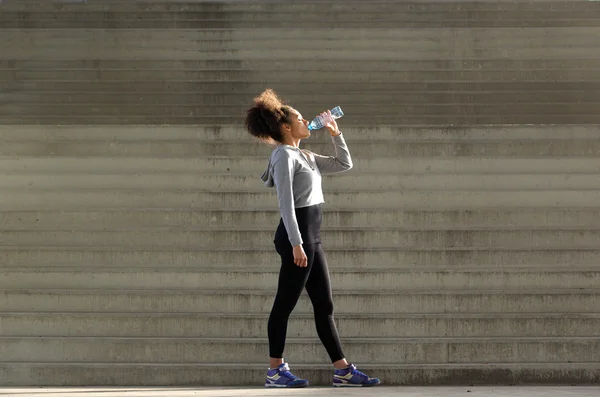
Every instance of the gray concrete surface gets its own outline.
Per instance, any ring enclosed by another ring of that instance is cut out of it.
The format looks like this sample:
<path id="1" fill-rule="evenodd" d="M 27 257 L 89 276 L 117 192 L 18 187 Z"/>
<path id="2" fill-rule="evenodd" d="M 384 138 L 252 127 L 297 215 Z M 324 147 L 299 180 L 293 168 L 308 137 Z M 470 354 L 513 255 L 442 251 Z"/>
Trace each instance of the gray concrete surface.
<path id="1" fill-rule="evenodd" d="M 244 313 L 269 312 L 273 301 L 274 291 L 231 291 L 215 290 L 193 291 L 167 290 L 119 290 L 9 289 L 0 294 L 0 303 L 5 311 L 19 312 L 30 311 L 52 311 L 59 307 L 62 311 L 93 312 L 125 312 L 136 313 L 165 312 Z M 401 291 L 392 293 L 347 291 L 336 290 L 335 296 L 336 302 L 344 302 L 336 307 L 336 313 L 431 313 L 456 312 L 459 307 L 461 313 L 504 313 L 508 312 L 549 313 L 567 312 L 576 313 L 596 313 L 600 304 L 600 291 L 596 289 L 524 290 L 506 290 L 488 291 L 469 290 L 457 291 Z M 307 313 L 313 310 L 307 297 L 302 295 L 295 309 L 295 313 Z"/>
<path id="2" fill-rule="evenodd" d="M 46 209 L 121 208 L 198 208 L 209 209 L 236 208 L 254 208 L 258 210 L 277 208 L 277 199 L 272 191 L 263 193 L 221 192 L 212 193 L 190 190 L 124 189 L 105 190 L 85 188 L 59 191 L 38 189 L 4 189 L 5 195 L 0 196 L 0 210 L 15 210 L 38 209 L 42 206 Z M 345 209 L 361 210 L 367 206 L 385 209 L 401 208 L 410 209 L 478 209 L 523 207 L 530 208 L 550 207 L 555 208 L 588 208 L 596 206 L 600 201 L 600 191 L 588 190 L 548 190 L 533 191 L 520 190 L 490 191 L 481 190 L 469 191 L 417 191 L 337 193 L 325 191 L 328 201 L 325 208 L 334 210 Z M 272 247 L 271 240 L 263 240 L 265 246 Z"/>
<path id="3" fill-rule="evenodd" d="M 186 158 L 205 156 L 259 156 L 267 159 L 272 148 L 268 146 L 254 145 L 243 142 L 204 142 L 200 140 L 136 141 L 117 141 L 110 139 L 82 142 L 67 141 L 64 139 L 32 141 L 27 140 L 9 141 L 0 147 L 0 156 L 81 156 L 98 158 L 102 156 L 121 157 L 131 156 L 165 158 L 169 157 Z M 362 137 L 348 133 L 352 145 L 351 154 L 356 158 L 390 157 L 411 156 L 417 157 L 432 156 L 460 157 L 471 156 L 525 157 L 529 156 L 552 157 L 563 156 L 567 157 L 596 156 L 600 153 L 600 140 L 596 138 L 587 140 L 569 141 L 562 139 L 524 140 L 492 142 L 478 141 L 466 142 L 430 141 L 416 142 L 374 141 L 369 137 Z M 311 140 L 302 143 L 301 147 L 317 153 L 332 153 L 331 142 L 315 142 Z"/>
<path id="4" fill-rule="evenodd" d="M 9 125 L 0 125 L 0 139 L 7 143 L 14 141 L 42 142 L 49 143 L 59 141 L 64 144 L 68 144 L 99 141 L 109 141 L 116 145 L 128 142 L 134 142 L 138 145 L 156 142 L 163 144 L 173 141 L 189 141 L 210 144 L 218 142 L 230 144 L 242 143 L 250 146 L 254 145 L 249 134 L 240 123 L 226 125 L 148 125 L 134 126 L 56 125 L 46 126 L 24 125 L 15 126 Z M 410 127 L 399 125 L 355 125 L 345 122 L 345 116 L 338 122 L 349 143 L 358 140 L 369 140 L 372 144 L 381 143 L 408 142 L 418 143 L 433 142 L 473 143 L 482 141 L 492 143 L 532 142 L 549 139 L 558 140 L 573 144 L 582 140 L 600 140 L 600 131 L 597 125 L 482 125 L 474 127 L 456 126 L 443 126 Z M 310 138 L 302 141 L 302 146 L 316 142 L 331 144 L 329 135 L 315 132 Z M 239 93 L 231 94 L 222 94 L 239 96 Z"/>
<path id="5" fill-rule="evenodd" d="M 55 362 L 85 363 L 91 356 L 99 363 L 168 365 L 174 363 L 186 364 L 225 365 L 236 362 L 251 362 L 258 357 L 263 357 L 268 350 L 268 340 L 264 338 L 168 338 L 162 337 L 142 338 L 70 337 L 0 337 L 0 357 L 7 362 L 18 362 L 23 356 L 32 362 L 46 363 Z M 593 363 L 597 358 L 597 353 L 600 349 L 600 337 L 536 337 L 526 338 L 494 338 L 490 337 L 452 338 L 341 338 L 345 354 L 355 362 L 364 363 L 376 361 L 381 368 L 401 361 L 405 365 L 422 365 L 450 363 L 457 365 L 470 365 L 474 363 L 503 364 L 542 363 L 559 367 L 565 362 Z M 317 337 L 307 338 L 287 338 L 285 356 L 305 365 L 317 365 L 328 362 L 328 355 Z"/>
<path id="6" fill-rule="evenodd" d="M 5 267 L 17 266 L 23 269 L 39 267 L 67 266 L 88 267 L 102 267 L 109 266 L 118 268 L 141 267 L 156 267 L 161 268 L 167 265 L 182 267 L 202 267 L 207 263 L 228 265 L 247 263 L 275 263 L 279 260 L 277 254 L 272 248 L 232 249 L 217 249 L 199 250 L 192 247 L 175 250 L 152 247 L 137 247 L 133 248 L 90 246 L 84 248 L 75 246 L 53 247 L 36 247 L 26 248 L 10 246 L 4 246 L 0 253 L 0 266 Z M 600 261 L 600 249 L 576 250 L 553 250 L 534 248 L 524 251 L 497 249 L 476 250 L 468 248 L 437 251 L 428 249 L 411 249 L 407 250 L 392 248 L 373 250 L 357 250 L 344 247 L 340 249 L 327 248 L 327 256 L 330 267 L 351 266 L 358 268 L 368 268 L 374 271 L 384 268 L 420 269 L 455 266 L 459 264 L 472 267 L 493 266 L 500 268 L 525 267 L 533 265 L 549 267 L 560 267 L 570 264 L 597 266 Z"/>
<path id="7" fill-rule="evenodd" d="M 82 114 L 48 114 L 44 115 L 31 113 L 18 115 L 13 113 L 2 115 L 0 121 L 6 125 L 43 124 L 82 125 L 80 124 L 113 125 L 117 123 L 133 125 L 148 124 L 212 125 L 241 123 L 242 118 L 238 116 L 212 116 L 192 115 L 194 109 L 185 109 L 185 116 L 178 110 L 178 115 L 169 114 L 174 107 L 159 107 L 155 109 L 157 113 L 146 115 L 129 115 L 93 114 L 87 111 L 92 108 L 87 105 L 76 108 L 87 110 Z M 425 125 L 469 125 L 492 124 L 570 124 L 574 123 L 591 124 L 600 124 L 600 113 L 588 114 L 562 114 L 555 110 L 547 110 L 543 115 L 537 114 L 531 115 L 513 114 L 509 115 L 499 114 L 486 115 L 454 113 L 450 114 L 404 115 L 406 114 L 373 117 L 366 113 L 355 116 L 351 115 L 346 117 L 346 121 L 350 124 L 367 125 L 371 122 L 383 124 L 391 124 L 407 126 L 412 125 L 420 126 Z M 439 89 L 462 90 L 476 89 L 474 85 L 463 85 L 459 83 L 447 85 L 443 83 L 444 87 Z M 102 87 L 107 91 L 120 89 L 132 91 L 134 87 L 126 83 L 117 83 L 112 87 Z M 600 90 L 600 83 L 591 83 L 580 84 L 581 89 Z M 252 89 L 246 93 L 249 98 L 266 88 L 263 82 L 259 88 Z M 534 87 L 527 87 L 528 83 L 518 83 L 513 89 L 537 89 Z M 561 86 L 567 90 L 575 90 L 560 83 L 551 83 L 553 88 Z M 239 87 L 228 87 L 227 91 L 239 91 L 244 94 Z M 323 108 L 314 106 L 312 110 L 314 115 Z M 116 112 L 120 111 L 117 104 L 109 111 Z M 191 83 L 179 83 L 175 82 L 170 85 L 180 84 L 188 87 Z M 322 103 L 333 103 L 324 97 Z M 486 84 L 477 82 L 477 86 Z M 68 86 L 68 82 L 60 85 Z M 71 106 L 70 110 L 76 109 Z M 165 88 L 156 88 L 160 90 Z"/>
<path id="8" fill-rule="evenodd" d="M 278 271 L 273 264 L 262 267 L 251 267 L 247 264 L 229 265 L 208 263 L 201 268 L 179 268 L 159 269 L 148 267 L 121 269 L 83 269 L 75 267 L 32 269 L 5 268 L 0 279 L 0 288 L 8 288 L 123 289 L 170 289 L 189 290 L 221 288 L 225 291 L 234 291 L 240 289 L 255 289 L 272 291 L 277 282 Z M 547 270 L 544 266 L 523 268 L 497 269 L 483 265 L 478 268 L 431 268 L 424 270 L 393 268 L 378 268 L 376 272 L 369 268 L 344 267 L 338 266 L 330 270 L 332 282 L 336 289 L 361 291 L 376 290 L 383 291 L 443 289 L 449 291 L 472 288 L 489 289 L 515 289 L 522 288 L 526 290 L 541 288 L 555 289 L 562 288 L 588 288 L 592 282 L 600 284 L 600 269 L 591 266 L 587 267 L 572 264 L 562 267 L 554 267 Z"/>
<path id="9" fill-rule="evenodd" d="M 600 224 L 600 213 L 593 208 L 573 209 L 516 208 L 503 210 L 492 209 L 472 210 L 420 210 L 412 211 L 400 209 L 382 210 L 328 210 L 323 213 L 323 231 L 341 227 L 352 228 L 379 229 L 393 228 L 399 230 L 497 230 L 507 228 L 512 230 L 551 229 L 571 229 L 579 227 L 588 227 L 592 229 Z M 262 211 L 247 209 L 228 210 L 182 209 L 164 209 L 139 209 L 125 210 L 115 209 L 6 211 L 0 214 L 3 231 L 16 230 L 31 230 L 31 225 L 35 224 L 35 230 L 77 230 L 81 231 L 102 230 L 126 230 L 173 227 L 202 228 L 206 230 L 236 230 L 242 225 L 259 230 L 274 231 L 280 219 L 279 211 L 275 208 Z M 388 268 L 394 266 L 379 259 L 378 266 Z M 7 261 L 0 261 L 0 265 L 11 266 Z M 347 266 L 347 259 L 338 263 L 342 266 Z M 268 260 L 258 260 L 254 263 L 268 263 Z M 537 263 L 546 265 L 550 263 L 546 260 Z M 333 261 L 329 266 L 338 266 L 337 261 Z M 400 268 L 402 261 L 397 257 Z M 505 261 L 504 266 L 511 265 Z"/>
<path id="10" fill-rule="evenodd" d="M 256 175 L 257 183 L 261 187 L 260 176 L 268 166 L 268 157 L 257 157 L 237 156 L 232 158 L 215 156 L 198 158 L 170 158 L 136 157 L 118 158 L 102 157 L 84 161 L 77 157 L 8 157 L 2 158 L 2 174 L 19 173 L 73 174 L 84 173 L 95 174 L 160 173 L 171 172 L 205 174 L 235 174 Z M 536 157 L 515 158 L 466 156 L 456 158 L 441 156 L 422 157 L 408 156 L 399 158 L 391 157 L 353 158 L 354 167 L 344 175 L 356 175 L 362 173 L 383 173 L 400 172 L 406 174 L 448 174 L 459 173 L 471 175 L 482 174 L 516 174 L 533 173 L 537 174 L 568 173 L 600 173 L 600 162 L 597 157 L 556 157 L 552 158 Z M 368 206 L 363 205 L 361 209 L 378 208 L 376 204 L 370 202 Z M 273 191 L 265 188 L 263 191 L 273 196 Z M 351 151 L 350 137 L 346 137 Z M 323 189 L 329 189 L 328 185 L 324 184 Z M 245 189 L 241 188 L 237 190 L 246 193 Z M 537 207 L 543 206 L 539 202 Z M 242 207 L 256 209 L 256 207 Z"/>
<path id="11" fill-rule="evenodd" d="M 8 124 L 42 124 L 239 123 L 247 98 L 261 91 L 267 83 L 293 97 L 295 104 L 317 111 L 316 104 L 345 101 L 349 121 L 367 123 L 437 124 L 524 123 L 600 123 L 597 107 L 598 65 L 587 56 L 597 51 L 600 7 L 592 1 L 572 1 L 550 6 L 513 2 L 498 4 L 434 2 L 413 7 L 402 2 L 360 2 L 349 7 L 338 2 L 261 4 L 163 4 L 143 5 L 98 1 L 54 7 L 46 4 L 3 2 L 0 22 L 2 30 L 0 80 L 5 81 L 1 95 L 11 100 L 0 109 L 0 122 Z M 362 97 L 362 103 L 338 97 L 348 86 Z M 267 49 L 276 61 L 257 67 Z M 235 99 L 216 96 L 227 92 L 240 95 Z M 366 104 L 375 104 L 375 109 L 365 109 Z M 322 95 L 315 101 L 314 92 Z"/>
<path id="12" fill-rule="evenodd" d="M 322 232 L 327 247 L 336 248 L 372 249 L 395 247 L 401 249 L 447 249 L 460 248 L 483 249 L 500 249 L 508 247 L 517 250 L 525 250 L 533 246 L 537 248 L 556 249 L 596 248 L 600 245 L 600 230 L 570 230 L 562 228 L 551 230 L 420 230 L 377 229 L 357 230 L 349 228 L 330 229 Z M 148 231 L 126 230 L 84 231 L 0 231 L 0 238 L 5 245 L 28 247 L 43 246 L 113 246 L 130 247 L 149 246 L 165 248 L 195 247 L 201 249 L 222 248 L 237 249 L 241 248 L 272 247 L 273 230 L 260 230 L 250 227 L 244 230 L 204 230 L 200 227 L 192 230 L 166 230 Z M 554 283 L 552 276 L 545 276 L 543 272 L 538 274 L 541 283 L 546 277 L 546 281 Z M 407 284 L 398 284 L 396 289 L 403 289 Z"/>
<path id="13" fill-rule="evenodd" d="M 268 313 L 230 315 L 215 313 L 94 313 L 28 312 L 22 313 L 4 313 L 0 319 L 3 334 L 34 337 L 39 336 L 39 329 L 44 329 L 45 336 L 102 337 L 151 337 L 157 335 L 165 337 L 182 337 L 263 338 L 267 333 Z M 347 338 L 392 337 L 458 337 L 463 338 L 487 335 L 499 337 L 536 337 L 600 335 L 600 313 L 518 313 L 498 314 L 479 313 L 465 314 L 451 313 L 444 314 L 336 314 L 335 319 L 340 334 Z M 289 337 L 314 338 L 316 334 L 313 315 L 292 313 L 288 328 Z"/>
<path id="14" fill-rule="evenodd" d="M 271 216 L 277 207 L 274 191 L 263 188 L 258 178 L 266 166 L 268 147 L 253 145 L 242 125 L 243 111 L 268 82 L 309 117 L 329 106 L 341 105 L 347 115 L 341 124 L 356 159 L 353 171 L 326 184 L 328 224 L 323 234 L 329 249 L 341 334 L 350 359 L 388 385 L 583 384 L 598 383 L 598 273 L 599 132 L 597 127 L 547 127 L 551 123 L 600 123 L 597 111 L 600 61 L 587 59 L 598 47 L 600 4 L 580 1 L 542 7 L 521 2 L 493 5 L 439 1 L 427 5 L 362 3 L 351 8 L 344 2 L 326 6 L 287 2 L 276 5 L 196 5 L 157 0 L 153 6 L 97 0 L 64 6 L 0 2 L 0 81 L 0 124 L 31 123 L 38 127 L 0 127 L 1 182 L 5 182 L 0 209 L 13 211 L 0 219 L 0 330 L 0 383 L 4 385 L 154 385 L 158 388 L 117 390 L 128 395 L 282 395 L 262 388 L 238 389 L 160 388 L 164 385 L 259 385 L 265 374 L 266 316 L 272 304 L 275 279 Z M 295 372 L 317 385 L 331 385 L 331 365 L 315 335 L 307 298 L 302 296 L 291 325 L 287 349 Z M 445 389 L 384 389 L 348 391 L 315 388 L 289 392 L 298 395 L 423 395 L 452 395 Z M 327 134 L 317 134 L 307 147 L 320 152 L 332 150 Z M 215 123 L 215 127 L 148 127 L 153 123 Z M 392 215 L 397 209 L 440 210 L 429 216 Z M 37 389 L 38 394 L 77 395 L 77 389 Z M 224 218 L 217 211 L 256 211 L 250 216 Z M 506 127 L 453 128 L 453 124 L 512 124 Z M 381 125 L 436 124 L 442 128 L 408 129 Z M 463 220 L 456 209 L 488 211 Z M 89 124 L 127 124 L 135 122 L 145 126 L 97 128 Z M 118 389 L 87 389 L 85 395 L 109 395 Z M 38 126 L 47 123 L 89 125 L 72 128 Z M 118 210 L 141 209 L 118 220 Z M 460 396 L 478 391 L 453 388 Z M 488 387 L 478 395 L 494 396 Z M 372 217 L 370 210 L 389 209 Z"/>
<path id="15" fill-rule="evenodd" d="M 93 396 L 112 397 L 236 397 L 244 396 L 249 397 L 278 396 L 284 395 L 297 396 L 324 397 L 328 396 L 367 397 L 371 396 L 382 397 L 597 397 L 600 393 L 600 387 L 594 386 L 577 386 L 573 387 L 559 386 L 539 386 L 515 387 L 501 386 L 479 387 L 460 386 L 454 387 L 381 387 L 366 389 L 335 389 L 327 387 L 312 387 L 294 390 L 268 389 L 260 387 L 228 388 L 204 388 L 175 387 L 95 388 L 0 388 L 0 397 L 89 397 Z"/>
<path id="16" fill-rule="evenodd" d="M 527 190 L 600 190 L 600 178 L 593 174 L 574 173 L 522 174 L 473 175 L 455 174 L 413 175 L 395 172 L 377 174 L 359 173 L 336 176 L 325 176 L 323 180 L 328 192 L 360 191 L 367 192 L 382 192 L 396 190 L 444 190 L 449 191 L 472 190 L 490 190 L 495 191 L 520 189 Z M 242 189 L 247 192 L 265 192 L 265 187 L 255 175 L 235 175 L 183 174 L 166 172 L 146 175 L 133 174 L 100 174 L 96 175 L 69 173 L 50 175 L 42 173 L 18 173 L 2 176 L 2 185 L 5 190 L 13 188 L 60 189 L 72 190 L 86 186 L 108 189 L 144 189 L 150 186 L 154 189 L 188 189 L 194 185 L 207 190 L 220 191 L 226 190 L 237 191 Z"/>

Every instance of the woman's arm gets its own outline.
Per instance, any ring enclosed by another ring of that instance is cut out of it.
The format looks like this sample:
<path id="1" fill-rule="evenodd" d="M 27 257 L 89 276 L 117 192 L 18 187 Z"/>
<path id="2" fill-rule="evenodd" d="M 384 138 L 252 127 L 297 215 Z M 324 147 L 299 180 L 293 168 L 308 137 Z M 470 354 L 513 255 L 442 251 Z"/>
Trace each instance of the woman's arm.
<path id="1" fill-rule="evenodd" d="M 323 174 L 327 174 L 345 171 L 351 169 L 353 166 L 352 159 L 344 138 L 340 132 L 338 135 L 330 135 L 335 149 L 335 156 L 325 156 L 313 153 L 316 163 L 322 175 Z"/>
<path id="2" fill-rule="evenodd" d="M 280 158 L 275 161 L 273 165 L 273 176 L 278 198 L 280 213 L 287 231 L 290 243 L 294 247 L 303 243 L 297 220 L 295 213 L 293 190 L 293 183 L 295 167 L 294 159 L 284 149 L 281 152 Z"/>

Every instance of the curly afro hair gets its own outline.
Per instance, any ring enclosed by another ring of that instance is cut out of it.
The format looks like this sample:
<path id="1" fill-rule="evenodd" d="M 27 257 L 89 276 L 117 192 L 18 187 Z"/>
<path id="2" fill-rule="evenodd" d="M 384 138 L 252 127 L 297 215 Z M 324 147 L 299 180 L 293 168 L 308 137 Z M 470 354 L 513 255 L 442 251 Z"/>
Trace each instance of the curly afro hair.
<path id="1" fill-rule="evenodd" d="M 291 122 L 292 108 L 286 104 L 277 94 L 273 89 L 267 89 L 254 99 L 254 104 L 247 112 L 245 121 L 245 125 L 250 134 L 262 141 L 269 144 L 282 143 L 283 137 L 280 128 L 282 124 L 287 124 Z"/>

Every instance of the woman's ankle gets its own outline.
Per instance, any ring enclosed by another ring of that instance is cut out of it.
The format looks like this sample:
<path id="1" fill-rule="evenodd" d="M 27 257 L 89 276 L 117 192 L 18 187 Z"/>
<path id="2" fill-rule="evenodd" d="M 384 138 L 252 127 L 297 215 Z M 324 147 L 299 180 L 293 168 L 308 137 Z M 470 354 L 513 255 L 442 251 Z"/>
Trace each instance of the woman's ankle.
<path id="1" fill-rule="evenodd" d="M 268 368 L 272 369 L 276 368 L 280 365 L 284 363 L 284 359 L 282 358 L 270 358 L 270 367 Z"/>
<path id="2" fill-rule="evenodd" d="M 349 367 L 350 365 L 348 361 L 344 358 L 342 359 L 337 361 L 333 363 L 334 368 L 337 369 L 344 369 Z"/>

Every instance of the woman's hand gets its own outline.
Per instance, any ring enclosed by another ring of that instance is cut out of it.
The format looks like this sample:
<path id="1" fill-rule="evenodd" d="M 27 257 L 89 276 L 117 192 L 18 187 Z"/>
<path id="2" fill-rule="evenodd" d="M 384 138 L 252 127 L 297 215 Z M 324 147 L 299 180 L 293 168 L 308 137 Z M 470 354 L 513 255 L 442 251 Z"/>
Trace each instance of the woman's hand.
<path id="1" fill-rule="evenodd" d="M 320 116 L 324 117 L 327 122 L 325 126 L 329 132 L 331 136 L 336 136 L 340 134 L 337 123 L 336 122 L 331 115 L 331 111 L 327 109 L 327 111 L 320 114 L 319 116 Z"/>
<path id="2" fill-rule="evenodd" d="M 293 250 L 294 262 L 297 266 L 302 267 L 307 267 L 307 257 L 305 253 L 301 244 L 298 245 L 293 247 Z"/>

